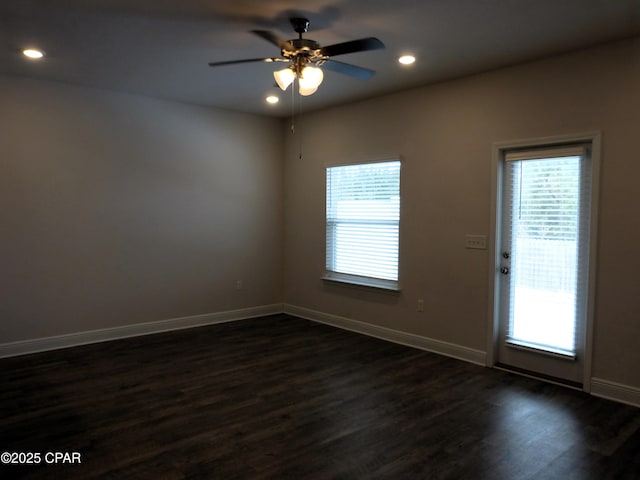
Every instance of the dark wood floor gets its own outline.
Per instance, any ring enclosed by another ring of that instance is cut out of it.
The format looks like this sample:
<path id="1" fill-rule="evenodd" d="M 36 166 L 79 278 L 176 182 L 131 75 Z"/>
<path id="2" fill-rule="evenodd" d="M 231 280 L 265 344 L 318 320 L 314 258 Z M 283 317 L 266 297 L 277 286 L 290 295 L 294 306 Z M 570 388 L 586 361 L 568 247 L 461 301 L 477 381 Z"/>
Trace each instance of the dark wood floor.
<path id="1" fill-rule="evenodd" d="M 11 452 L 80 452 L 81 465 L 0 466 L 0 478 L 119 479 L 512 479 L 640 479 L 640 409 L 591 397 L 583 393 L 316 324 L 284 315 L 104 343 L 64 350 L 1 360 L 0 427 L 0 450 Z"/>

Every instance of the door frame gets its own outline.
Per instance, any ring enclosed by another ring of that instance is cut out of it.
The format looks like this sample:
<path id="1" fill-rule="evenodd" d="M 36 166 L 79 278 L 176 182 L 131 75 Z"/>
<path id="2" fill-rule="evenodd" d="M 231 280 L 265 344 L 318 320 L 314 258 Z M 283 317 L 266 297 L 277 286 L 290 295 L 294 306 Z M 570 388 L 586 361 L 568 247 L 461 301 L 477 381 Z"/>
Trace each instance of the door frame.
<path id="1" fill-rule="evenodd" d="M 495 347 L 499 339 L 499 308 L 500 304 L 498 283 L 501 236 L 502 227 L 499 212 L 501 203 L 502 170 L 501 166 L 506 150 L 520 148 L 554 146 L 571 143 L 591 143 L 591 191 L 589 274 L 588 283 L 585 342 L 585 351 L 583 365 L 583 391 L 591 392 L 591 376 L 592 366 L 596 273 L 597 232 L 598 228 L 600 166 L 601 150 L 601 131 L 591 131 L 581 133 L 507 141 L 495 142 L 492 147 L 490 226 L 493 241 L 488 245 L 489 252 L 489 289 L 488 310 L 487 367 L 495 367 L 499 350 Z"/>

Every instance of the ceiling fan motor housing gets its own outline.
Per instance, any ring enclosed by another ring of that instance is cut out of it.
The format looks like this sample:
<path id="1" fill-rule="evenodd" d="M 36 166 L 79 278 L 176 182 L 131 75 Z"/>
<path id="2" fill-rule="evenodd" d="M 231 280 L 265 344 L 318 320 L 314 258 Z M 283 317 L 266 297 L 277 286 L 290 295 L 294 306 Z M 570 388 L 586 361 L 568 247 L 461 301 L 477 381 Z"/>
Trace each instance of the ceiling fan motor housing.
<path id="1" fill-rule="evenodd" d="M 320 45 L 316 41 L 309 39 L 293 39 L 289 41 L 295 49 L 294 51 L 283 50 L 283 55 L 288 56 L 292 56 L 290 55 L 312 52 L 319 49 Z"/>
<path id="2" fill-rule="evenodd" d="M 292 50 L 282 49 L 282 55 L 287 58 L 294 58 L 298 56 L 311 57 L 317 56 L 316 51 L 320 49 L 320 45 L 314 40 L 302 38 L 302 34 L 307 32 L 309 27 L 310 22 L 307 18 L 299 17 L 290 18 L 290 22 L 295 32 L 299 34 L 299 38 L 289 40 L 289 42 L 293 48 Z"/>

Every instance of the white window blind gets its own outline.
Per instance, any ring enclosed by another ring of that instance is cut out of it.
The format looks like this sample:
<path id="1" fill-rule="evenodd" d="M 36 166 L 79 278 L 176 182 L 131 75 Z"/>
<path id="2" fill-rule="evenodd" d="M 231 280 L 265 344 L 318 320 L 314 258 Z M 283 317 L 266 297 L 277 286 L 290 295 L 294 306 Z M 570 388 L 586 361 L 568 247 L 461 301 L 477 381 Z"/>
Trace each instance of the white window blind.
<path id="1" fill-rule="evenodd" d="M 400 203 L 400 161 L 386 161 L 373 163 L 328 167 L 326 173 L 326 275 L 328 279 L 392 289 L 398 289 L 398 258 Z"/>
<path id="2" fill-rule="evenodd" d="M 582 146 L 507 153 L 505 167 L 505 201 L 510 215 L 502 234 L 509 239 L 511 262 L 509 297 L 510 318 L 506 341 L 565 355 L 575 356 L 576 344 L 583 334 L 583 317 L 586 313 L 589 241 L 590 195 L 590 161 L 587 148 Z"/>

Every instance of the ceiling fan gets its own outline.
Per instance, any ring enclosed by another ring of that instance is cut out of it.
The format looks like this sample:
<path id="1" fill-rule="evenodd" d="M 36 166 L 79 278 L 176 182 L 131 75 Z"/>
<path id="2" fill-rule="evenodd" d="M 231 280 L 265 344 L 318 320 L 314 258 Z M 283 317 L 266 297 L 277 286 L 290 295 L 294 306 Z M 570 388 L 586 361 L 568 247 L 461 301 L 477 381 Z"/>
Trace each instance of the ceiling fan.
<path id="1" fill-rule="evenodd" d="M 289 63 L 287 67 L 274 73 L 275 81 L 284 92 L 297 78 L 301 95 L 310 95 L 316 91 L 323 79 L 323 73 L 321 68 L 344 74 L 361 79 L 370 79 L 376 71 L 335 60 L 331 57 L 345 54 L 384 48 L 384 44 L 377 38 L 369 37 L 322 47 L 314 40 L 302 38 L 303 33 L 307 33 L 309 26 L 309 19 L 294 16 L 290 21 L 294 31 L 299 34 L 297 39 L 283 40 L 273 33 L 265 30 L 252 30 L 253 33 L 279 47 L 281 51 L 281 57 L 258 58 L 217 62 L 208 63 L 211 67 L 244 63 L 259 62 L 276 62 Z"/>

